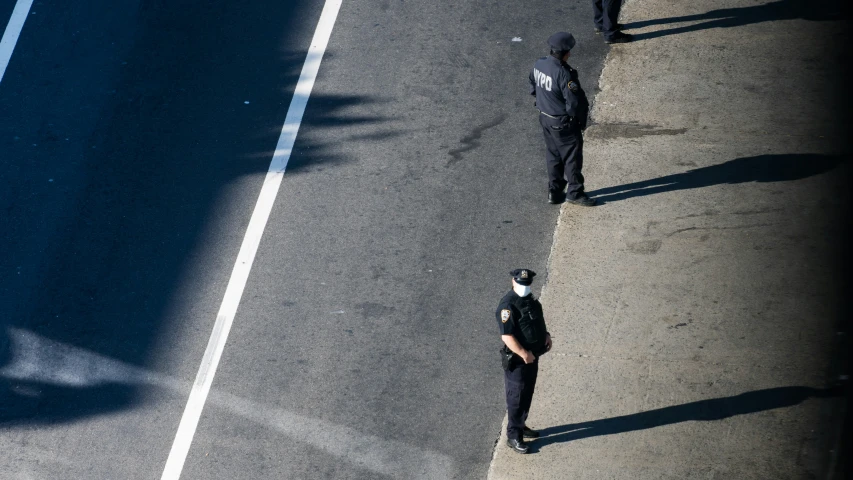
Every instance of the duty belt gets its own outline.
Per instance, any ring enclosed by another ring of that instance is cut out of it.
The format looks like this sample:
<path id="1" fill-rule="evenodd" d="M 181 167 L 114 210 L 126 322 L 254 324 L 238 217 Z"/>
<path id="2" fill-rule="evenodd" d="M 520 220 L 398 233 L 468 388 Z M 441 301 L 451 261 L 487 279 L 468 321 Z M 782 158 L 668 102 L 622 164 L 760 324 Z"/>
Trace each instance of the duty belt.
<path id="1" fill-rule="evenodd" d="M 560 120 L 562 116 L 563 117 L 567 116 L 568 115 L 555 116 L 545 113 L 540 110 L 540 114 L 544 115 L 547 117 L 558 120 Z"/>

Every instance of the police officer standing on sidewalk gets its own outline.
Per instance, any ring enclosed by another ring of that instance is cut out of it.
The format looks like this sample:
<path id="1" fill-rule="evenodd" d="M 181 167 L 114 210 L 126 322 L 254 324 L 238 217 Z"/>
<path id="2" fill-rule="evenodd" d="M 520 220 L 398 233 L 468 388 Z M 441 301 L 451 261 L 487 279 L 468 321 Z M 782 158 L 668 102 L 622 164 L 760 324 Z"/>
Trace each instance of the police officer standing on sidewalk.
<path id="1" fill-rule="evenodd" d="M 512 271 L 512 288 L 499 303 L 496 313 L 498 323 L 504 345 L 501 350 L 503 367 L 505 371 L 505 392 L 508 418 L 507 431 L 507 445 L 518 453 L 527 453 L 529 448 L 524 438 L 539 438 L 539 433 L 529 428 L 525 424 L 531 404 L 538 372 L 538 358 L 550 350 L 552 345 L 551 337 L 547 330 L 541 303 L 532 294 L 529 288 L 536 273 L 528 269 L 517 269 Z"/>
<path id="2" fill-rule="evenodd" d="M 596 202 L 588 197 L 584 191 L 584 178 L 581 172 L 583 164 L 583 145 L 582 130 L 586 127 L 589 105 L 585 94 L 580 85 L 577 72 L 566 63 L 571 51 L 576 41 L 570 33 L 558 32 L 549 37 L 550 55 L 537 60 L 529 76 L 530 94 L 536 96 L 535 104 L 540 112 L 539 119 L 542 128 L 546 146 L 546 161 L 549 178 L 549 203 L 558 204 L 564 201 L 581 206 L 593 206 Z"/>

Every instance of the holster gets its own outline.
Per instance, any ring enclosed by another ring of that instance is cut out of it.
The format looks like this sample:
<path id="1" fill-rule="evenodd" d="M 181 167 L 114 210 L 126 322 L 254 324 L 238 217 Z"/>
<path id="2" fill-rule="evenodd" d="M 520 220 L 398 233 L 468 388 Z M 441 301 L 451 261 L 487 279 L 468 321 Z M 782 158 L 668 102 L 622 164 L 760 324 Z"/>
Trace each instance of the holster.
<path id="1" fill-rule="evenodd" d="M 505 345 L 500 349 L 501 357 L 501 363 L 503 370 L 508 371 L 513 369 L 515 362 L 516 355 Z"/>

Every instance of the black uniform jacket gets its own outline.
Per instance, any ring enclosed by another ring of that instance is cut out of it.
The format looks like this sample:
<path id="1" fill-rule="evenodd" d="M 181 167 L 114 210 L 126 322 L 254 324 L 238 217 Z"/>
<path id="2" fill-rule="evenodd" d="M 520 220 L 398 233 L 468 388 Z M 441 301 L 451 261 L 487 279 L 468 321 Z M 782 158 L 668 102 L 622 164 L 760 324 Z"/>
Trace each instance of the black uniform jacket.
<path id="1" fill-rule="evenodd" d="M 585 127 L 586 119 L 588 112 L 588 101 L 579 81 L 577 71 L 567 64 L 552 56 L 547 56 L 537 60 L 529 76 L 530 94 L 535 96 L 537 108 L 543 113 L 554 117 L 567 116 L 574 117 L 581 126 Z"/>

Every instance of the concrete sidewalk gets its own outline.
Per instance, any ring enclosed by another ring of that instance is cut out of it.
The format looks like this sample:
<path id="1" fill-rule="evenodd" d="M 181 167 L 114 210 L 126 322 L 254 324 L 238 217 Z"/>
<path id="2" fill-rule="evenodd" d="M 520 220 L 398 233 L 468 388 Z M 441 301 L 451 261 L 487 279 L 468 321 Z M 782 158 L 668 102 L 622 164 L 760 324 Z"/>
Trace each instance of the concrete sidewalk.
<path id="1" fill-rule="evenodd" d="M 838 47 L 845 27 L 821 2 L 728 0 L 633 0 L 623 5 L 622 20 L 639 41 L 613 47 L 608 57 L 585 142 L 587 189 L 604 204 L 591 210 L 563 205 L 542 298 L 556 348 L 541 361 L 539 382 L 528 426 L 543 429 L 544 437 L 532 443 L 531 455 L 518 455 L 507 448 L 502 433 L 488 476 L 492 479 L 777 479 L 830 478 L 844 400 L 828 389 L 841 373 L 833 356 L 844 336 L 839 333 L 837 248 L 844 224 L 839 219 L 850 166 L 841 162 L 848 129 L 834 100 L 843 66 Z"/>

